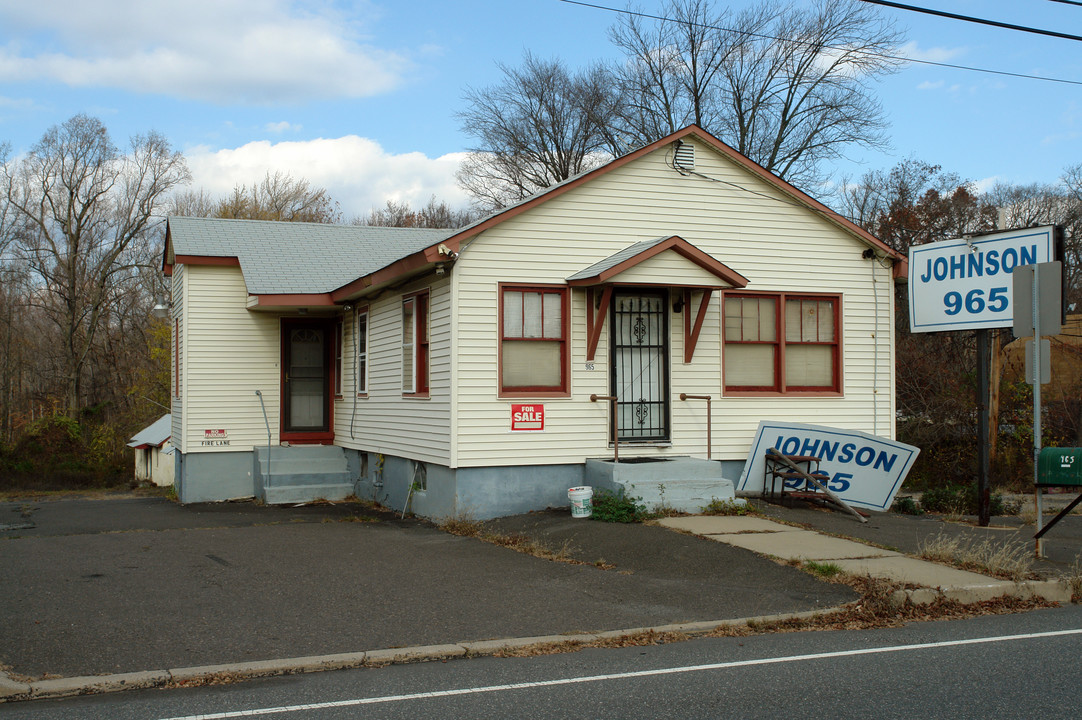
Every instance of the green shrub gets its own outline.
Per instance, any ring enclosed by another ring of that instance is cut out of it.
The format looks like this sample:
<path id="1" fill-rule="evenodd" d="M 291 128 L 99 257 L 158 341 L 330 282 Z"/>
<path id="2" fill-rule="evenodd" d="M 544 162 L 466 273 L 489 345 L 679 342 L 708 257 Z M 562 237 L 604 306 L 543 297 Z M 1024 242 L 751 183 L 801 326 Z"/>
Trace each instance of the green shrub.
<path id="1" fill-rule="evenodd" d="M 961 515 L 979 515 L 979 505 L 978 492 L 975 484 L 962 485 L 951 484 L 925 490 L 920 503 L 925 512 Z M 1006 501 L 1000 493 L 992 493 L 990 500 L 990 515 L 1017 515 L 1020 511 L 1020 503 Z"/>
<path id="2" fill-rule="evenodd" d="M 916 501 L 912 496 L 897 496 L 892 504 L 891 511 L 901 514 L 914 515 L 921 515 L 926 511 Z"/>
<path id="3" fill-rule="evenodd" d="M 641 498 L 635 498 L 627 496 L 622 489 L 615 493 L 600 488 L 592 497 L 592 508 L 591 519 L 607 522 L 616 522 L 625 523 L 640 522 L 647 518 L 648 512 Z"/>

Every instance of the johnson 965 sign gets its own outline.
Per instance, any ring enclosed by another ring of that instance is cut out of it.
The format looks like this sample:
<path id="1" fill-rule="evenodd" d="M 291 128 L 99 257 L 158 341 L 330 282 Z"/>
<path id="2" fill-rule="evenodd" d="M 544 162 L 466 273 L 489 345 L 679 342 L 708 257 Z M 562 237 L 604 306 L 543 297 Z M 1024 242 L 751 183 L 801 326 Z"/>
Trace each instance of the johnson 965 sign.
<path id="1" fill-rule="evenodd" d="M 909 254 L 909 299 L 911 332 L 928 332 L 954 330 L 1011 327 L 1013 320 L 1013 298 L 1011 274 L 1016 267 L 1047 262 L 1055 259 L 1054 226 L 1046 226 L 985 235 L 967 239 L 955 239 L 911 247 Z"/>

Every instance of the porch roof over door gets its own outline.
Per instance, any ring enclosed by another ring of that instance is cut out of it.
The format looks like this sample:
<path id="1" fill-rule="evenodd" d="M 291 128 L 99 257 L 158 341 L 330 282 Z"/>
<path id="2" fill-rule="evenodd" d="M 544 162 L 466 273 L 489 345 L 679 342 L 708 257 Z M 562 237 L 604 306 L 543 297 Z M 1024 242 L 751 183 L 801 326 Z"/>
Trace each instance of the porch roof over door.
<path id="1" fill-rule="evenodd" d="M 707 289 L 744 288 L 748 283 L 747 279 L 710 255 L 677 235 L 638 242 L 566 278 L 568 285 L 578 287 L 617 283 L 674 287 L 690 287 Z"/>

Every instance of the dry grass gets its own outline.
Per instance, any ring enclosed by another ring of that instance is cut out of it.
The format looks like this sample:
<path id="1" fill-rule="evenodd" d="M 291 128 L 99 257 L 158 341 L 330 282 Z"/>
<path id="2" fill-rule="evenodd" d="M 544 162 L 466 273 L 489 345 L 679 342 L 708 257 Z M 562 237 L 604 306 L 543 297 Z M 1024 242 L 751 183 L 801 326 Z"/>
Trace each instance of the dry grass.
<path id="1" fill-rule="evenodd" d="M 602 569 L 610 569 L 616 567 L 601 560 L 595 563 L 586 563 L 571 556 L 573 549 L 569 541 L 558 548 L 550 547 L 521 533 L 504 533 L 488 530 L 482 522 L 474 519 L 466 513 L 446 518 L 437 524 L 438 529 L 448 533 L 465 537 L 473 537 L 485 542 L 503 547 L 542 559 L 576 565 L 593 564 Z"/>
<path id="2" fill-rule="evenodd" d="M 1032 561 L 1026 548 L 1008 541 L 994 542 L 990 537 L 978 540 L 960 535 L 951 536 L 941 533 L 935 537 L 921 542 L 918 547 L 918 558 L 942 563 L 966 570 L 990 575 L 1014 581 L 1020 581 L 1032 576 Z"/>
<path id="3" fill-rule="evenodd" d="M 1065 573 L 1061 575 L 1061 579 L 1067 586 L 1071 593 L 1071 603 L 1082 603 L 1082 560 L 1077 559 L 1072 567 Z"/>

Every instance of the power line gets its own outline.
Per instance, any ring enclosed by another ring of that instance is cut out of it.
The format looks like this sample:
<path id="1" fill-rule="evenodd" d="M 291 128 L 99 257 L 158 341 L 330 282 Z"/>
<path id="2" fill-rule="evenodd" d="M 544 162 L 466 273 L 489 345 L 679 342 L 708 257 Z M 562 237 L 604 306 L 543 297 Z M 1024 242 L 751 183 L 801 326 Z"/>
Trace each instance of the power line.
<path id="1" fill-rule="evenodd" d="M 1082 36 L 1073 35 L 1023 26 L 931 9 L 908 5 L 887 0 L 861 0 L 867 3 L 942 17 L 1018 31 L 1078 41 L 1082 42 Z"/>
<path id="2" fill-rule="evenodd" d="M 1019 73 L 924 60 L 835 46 L 824 46 L 824 48 L 845 52 L 853 52 L 903 62 L 1003 76 L 1072 85 L 1082 86 L 1082 81 Z M 672 18 L 635 11 L 616 8 L 575 0 L 558 0 L 564 3 L 621 14 L 629 15 L 654 20 L 672 22 Z M 722 27 L 697 23 L 691 23 L 695 26 L 740 33 L 753 37 L 772 40 L 783 40 L 779 37 Z"/>
<path id="3" fill-rule="evenodd" d="M 1075 0 L 1050 0 L 1051 2 L 1055 2 L 1082 7 L 1082 2 Z"/>

